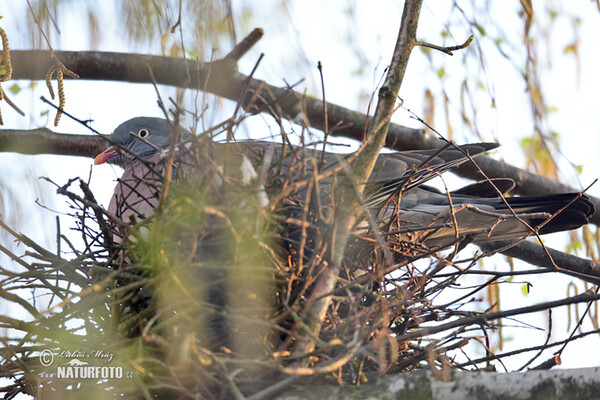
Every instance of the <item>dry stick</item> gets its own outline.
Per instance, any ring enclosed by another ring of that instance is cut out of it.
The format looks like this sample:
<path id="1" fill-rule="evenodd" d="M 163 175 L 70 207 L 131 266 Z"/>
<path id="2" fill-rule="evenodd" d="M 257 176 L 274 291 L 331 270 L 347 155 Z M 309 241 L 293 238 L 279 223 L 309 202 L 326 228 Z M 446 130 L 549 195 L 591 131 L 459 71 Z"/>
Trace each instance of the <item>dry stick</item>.
<path id="1" fill-rule="evenodd" d="M 236 107 L 233 113 L 233 119 L 236 116 L 240 108 L 243 108 L 244 104 L 243 104 L 247 94 L 249 90 L 249 85 L 252 80 L 254 75 L 257 70 L 260 63 L 264 57 L 264 53 L 261 53 L 245 83 L 239 97 L 237 101 Z M 252 96 L 249 103 L 251 105 L 256 100 L 256 96 Z"/>
<path id="2" fill-rule="evenodd" d="M 422 328 L 418 330 L 397 336 L 397 341 L 404 341 L 411 340 L 431 335 L 451 329 L 474 324 L 479 324 L 485 322 L 515 315 L 526 314 L 560 306 L 592 301 L 600 299 L 600 294 L 593 294 L 589 292 L 568 298 L 516 309 L 498 312 L 475 315 L 476 316 L 462 318 L 443 324 L 435 326 Z"/>
<path id="3" fill-rule="evenodd" d="M 321 155 L 321 159 L 320 163 L 323 165 L 326 147 L 329 133 L 328 122 L 327 109 L 327 105 L 325 91 L 324 77 L 323 76 L 322 65 L 320 61 L 318 61 L 318 67 L 321 82 L 321 86 L 323 103 L 323 113 L 324 127 L 323 131 L 324 135 L 323 144 L 323 151 Z"/>
<path id="4" fill-rule="evenodd" d="M 113 247 L 115 243 L 113 242 L 113 238 L 110 232 L 110 227 L 106 220 L 105 221 L 104 215 L 101 210 L 101 208 L 91 207 L 93 211 L 101 231 L 106 241 L 107 247 Z M 80 187 L 84 194 L 84 199 L 87 200 L 91 204 L 98 204 L 92 192 L 86 182 L 79 178 Z M 85 210 L 88 205 L 83 205 Z M 59 247 L 58 255 L 60 255 L 60 247 Z M 57 225 L 59 220 L 57 216 Z M 58 244 L 60 244 L 60 240 L 58 240 Z"/>
<path id="5" fill-rule="evenodd" d="M 178 20 L 176 22 L 171 28 L 171 34 L 174 34 L 177 28 L 177 27 L 181 25 L 182 8 L 182 4 L 183 0 L 179 0 L 178 16 Z"/>
<path id="6" fill-rule="evenodd" d="M 24 234 L 20 234 L 14 231 L 0 219 L 0 226 L 19 241 L 32 248 L 42 255 L 57 261 L 63 261 L 57 257 L 51 252 L 43 248 Z M 13 260 L 30 271 L 34 271 L 36 269 L 30 264 L 25 262 L 18 256 L 14 254 L 4 246 L 0 245 L 0 252 L 3 252 Z M 53 292 L 53 294 L 58 296 L 62 299 L 64 297 L 58 288 L 51 284 L 47 279 L 41 276 L 38 279 L 42 282 L 44 286 Z"/>
<path id="7" fill-rule="evenodd" d="M 553 333 L 553 328 L 552 309 L 548 309 L 548 326 L 546 338 L 542 349 L 540 350 L 534 355 L 524 364 L 516 372 L 521 372 L 530 365 L 538 358 L 542 355 L 543 351 L 547 348 Z"/>
<path id="8" fill-rule="evenodd" d="M 468 366 L 475 365 L 481 363 L 512 356 L 527 352 L 532 351 L 544 350 L 549 348 L 561 345 L 571 340 L 571 338 L 560 341 L 541 345 L 534 346 L 529 348 L 515 350 L 508 352 L 483 357 L 466 362 L 462 363 L 456 365 L 457 368 L 463 368 Z M 580 334 L 573 337 L 576 340 L 582 338 L 586 336 L 599 334 L 600 330 L 592 330 L 594 331 L 585 332 Z"/>
<path id="9" fill-rule="evenodd" d="M 102 135 L 88 124 L 94 120 L 84 120 L 80 119 L 69 113 L 63 110 L 61 112 L 68 117 L 76 122 L 80 123 L 82 125 L 92 132 L 97 135 Z M 57 106 L 43 96 L 40 96 L 40 100 L 54 108 L 57 112 L 61 110 L 59 106 Z M 90 154 L 89 156 L 93 158 L 96 154 Z M 52 92 L 51 86 L 49 88 Z M 76 155 L 81 155 L 80 153 Z"/>
<path id="10" fill-rule="evenodd" d="M 583 320 L 588 314 L 592 304 L 591 300 L 587 306 L 585 311 L 572 331 L 572 332 L 568 339 L 559 351 L 558 351 L 554 354 L 559 357 L 562 354 L 566 347 L 568 343 L 570 343 L 576 332 L 581 326 L 583 322 Z M 598 285 L 595 290 L 596 295 L 600 291 L 600 287 Z"/>
<path id="11" fill-rule="evenodd" d="M 454 51 L 464 49 L 470 45 L 473 40 L 474 35 L 470 35 L 464 43 L 460 45 L 444 47 L 442 46 L 436 45 L 426 42 L 418 41 L 415 45 L 429 48 L 440 51 L 448 55 L 452 56 Z"/>
<path id="12" fill-rule="evenodd" d="M 416 41 L 416 33 L 422 0 L 406 0 L 402 14 L 400 30 L 387 77 L 379 92 L 379 101 L 373 118 L 367 132 L 366 139 L 366 144 L 359 149 L 359 153 L 351 168 L 351 177 L 358 183 L 367 181 L 380 151 L 384 144 L 389 125 L 389 119 L 394 109 L 400 86 L 405 73 L 410 55 Z M 342 193 L 340 208 L 335 215 L 332 232 L 332 247 L 324 264 L 325 269 L 318 279 L 302 316 L 306 324 L 315 336 L 319 335 L 326 312 L 331 302 L 331 296 L 327 294 L 332 292 L 336 285 L 338 274 L 341 268 L 345 248 L 360 210 L 360 196 L 365 185 L 359 185 L 356 189 L 350 188 Z M 294 350 L 294 356 L 301 356 L 311 352 L 315 347 L 314 342 L 310 336 L 306 335 L 299 338 Z"/>
<path id="13" fill-rule="evenodd" d="M 163 209 L 170 187 L 172 175 L 172 169 L 175 157 L 176 145 L 170 146 L 165 166 L 163 183 L 159 203 L 157 207 L 157 219 L 162 215 L 161 210 Z M 151 76 L 153 81 L 153 85 L 158 98 L 158 103 L 164 114 L 170 126 L 169 116 L 157 86 L 151 66 L 148 64 L 148 72 Z M 177 143 L 180 137 L 179 116 L 177 112 L 175 114 L 175 135 L 173 143 Z"/>

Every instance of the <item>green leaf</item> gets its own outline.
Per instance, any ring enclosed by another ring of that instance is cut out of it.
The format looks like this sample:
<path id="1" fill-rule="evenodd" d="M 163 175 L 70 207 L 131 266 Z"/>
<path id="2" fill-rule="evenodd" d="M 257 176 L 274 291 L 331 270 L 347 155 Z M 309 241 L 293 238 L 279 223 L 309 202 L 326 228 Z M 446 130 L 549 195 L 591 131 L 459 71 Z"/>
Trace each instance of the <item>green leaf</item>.
<path id="1" fill-rule="evenodd" d="M 443 78 L 444 77 L 446 73 L 445 74 L 445 70 L 442 66 L 442 68 L 438 69 L 438 76 L 439 78 Z"/>
<path id="2" fill-rule="evenodd" d="M 477 24 L 475 24 L 475 26 L 479 32 L 482 36 L 486 36 L 486 33 L 483 27 Z"/>
<path id="3" fill-rule="evenodd" d="M 19 85 L 15 83 L 16 84 L 11 85 L 8 90 L 13 94 L 16 95 L 21 91 L 21 89 Z"/>

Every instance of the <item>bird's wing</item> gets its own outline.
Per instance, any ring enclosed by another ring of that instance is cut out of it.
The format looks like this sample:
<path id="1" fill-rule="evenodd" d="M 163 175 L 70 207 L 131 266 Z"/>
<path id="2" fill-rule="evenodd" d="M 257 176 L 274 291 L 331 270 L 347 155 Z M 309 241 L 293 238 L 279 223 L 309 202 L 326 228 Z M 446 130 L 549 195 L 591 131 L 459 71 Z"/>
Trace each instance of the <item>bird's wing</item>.
<path id="1" fill-rule="evenodd" d="M 497 147 L 498 143 L 477 143 L 442 149 L 405 151 L 385 154 L 379 156 L 365 192 L 365 196 L 367 205 L 376 206 L 380 205 L 400 190 L 410 190 L 447 171 L 469 161 L 473 158 Z"/>
<path id="2" fill-rule="evenodd" d="M 500 193 L 505 195 L 511 191 L 515 186 L 514 180 L 507 178 L 494 178 L 485 180 L 473 183 L 451 192 L 451 194 L 457 196 L 462 195 L 474 197 L 493 198 L 498 198 Z"/>
<path id="3" fill-rule="evenodd" d="M 372 173 L 365 189 L 365 206 L 381 206 L 390 196 L 404 188 L 408 189 L 416 187 L 440 174 L 469 161 L 469 157 L 475 157 L 498 146 L 496 143 L 478 143 L 455 147 L 451 146 L 445 149 L 417 150 L 387 153 L 379 155 Z M 351 159 L 351 155 L 340 154 L 293 146 L 285 146 L 279 143 L 259 141 L 244 141 L 218 146 L 219 155 L 227 152 L 226 160 L 238 164 L 241 154 L 247 156 L 258 169 L 268 153 L 270 159 L 269 167 L 284 173 L 285 175 L 300 178 L 313 174 L 315 166 L 324 177 L 319 180 L 322 186 L 331 185 L 335 182 L 343 182 L 349 170 L 343 165 Z M 336 177 L 326 175 L 331 170 L 336 170 Z M 323 193 L 330 193 L 328 189 Z"/>
<path id="4" fill-rule="evenodd" d="M 475 184 L 470 192 L 467 187 L 449 194 L 453 202 L 451 207 L 448 195 L 424 186 L 412 189 L 403 194 L 398 205 L 397 201 L 390 202 L 381 212 L 380 217 L 382 225 L 398 232 L 397 237 L 400 241 L 424 244 L 430 248 L 444 248 L 460 240 L 468 237 L 475 242 L 481 242 L 524 237 L 535 229 L 542 234 L 575 229 L 587 223 L 595 210 L 594 206 L 585 195 L 570 193 L 517 197 L 495 198 L 490 196 L 490 192 Z M 389 221 L 394 221 L 394 226 L 385 225 Z"/>

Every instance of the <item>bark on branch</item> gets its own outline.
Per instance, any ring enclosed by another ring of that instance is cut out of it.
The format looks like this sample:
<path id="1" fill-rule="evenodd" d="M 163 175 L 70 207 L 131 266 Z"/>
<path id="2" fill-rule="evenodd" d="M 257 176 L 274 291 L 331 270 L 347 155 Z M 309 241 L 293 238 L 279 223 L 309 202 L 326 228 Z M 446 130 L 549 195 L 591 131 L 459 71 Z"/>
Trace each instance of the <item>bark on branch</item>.
<path id="1" fill-rule="evenodd" d="M 14 152 L 24 154 L 51 154 L 75 156 L 94 157 L 105 149 L 108 144 L 104 139 L 98 136 L 57 133 L 45 128 L 40 128 L 29 130 L 7 129 L 0 129 L 0 151 L 5 152 Z"/>
<path id="2" fill-rule="evenodd" d="M 514 240 L 499 241 L 479 244 L 479 247 L 487 253 L 499 252 L 507 256 L 517 258 L 533 265 L 563 273 L 576 277 L 594 284 L 600 284 L 600 265 L 592 260 L 582 258 L 547 247 L 548 254 L 541 245 L 531 241 L 523 241 L 517 244 Z M 549 257 L 550 256 L 558 268 L 556 268 Z"/>
<path id="3" fill-rule="evenodd" d="M 312 127 L 324 129 L 323 106 L 322 100 L 305 96 L 301 93 L 271 85 L 263 81 L 249 77 L 238 72 L 235 64 L 226 59 L 208 63 L 169 57 L 94 51 L 84 52 L 54 51 L 55 53 L 68 68 L 77 72 L 83 80 L 117 81 L 137 83 L 153 83 L 148 67 L 152 70 L 156 83 L 159 84 L 203 90 L 234 101 L 238 101 L 248 81 L 250 90 L 255 91 L 262 87 L 263 96 L 269 99 L 271 106 L 276 106 L 282 110 L 284 118 L 292 119 L 304 111 Z M 22 50 L 13 50 L 11 53 L 14 70 L 12 79 L 37 80 L 44 80 L 48 69 L 52 64 L 49 51 Z M 334 104 L 328 104 L 329 126 L 341 126 L 332 135 L 360 138 L 366 125 L 366 115 Z M 397 142 L 397 148 L 439 147 L 439 140 L 419 129 L 413 129 L 393 124 L 387 143 L 390 147 Z M 259 103 L 255 106 L 264 110 L 268 108 L 263 104 Z M 260 111 L 254 108 L 253 112 Z"/>
<path id="4" fill-rule="evenodd" d="M 561 399 L 580 400 L 594 398 L 600 386 L 600 368 L 569 369 L 546 371 L 529 371 L 522 373 L 517 372 L 502 374 L 495 372 L 472 371 L 468 372 L 451 372 L 440 370 L 433 371 L 425 369 L 378 378 L 359 386 L 341 386 L 336 384 L 324 385 L 311 385 L 311 390 L 306 390 L 307 385 L 303 380 L 299 380 L 277 397 L 278 399 L 317 400 L 328 398 L 346 399 L 363 398 L 376 398 L 380 400 L 405 399 L 455 400 L 502 399 Z"/>

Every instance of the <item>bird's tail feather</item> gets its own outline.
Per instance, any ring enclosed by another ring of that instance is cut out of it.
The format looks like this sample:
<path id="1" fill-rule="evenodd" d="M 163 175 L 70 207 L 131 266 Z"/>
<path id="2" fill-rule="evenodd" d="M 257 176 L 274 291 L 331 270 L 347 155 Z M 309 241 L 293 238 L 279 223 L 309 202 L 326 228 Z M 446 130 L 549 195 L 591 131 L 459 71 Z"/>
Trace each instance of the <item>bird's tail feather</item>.
<path id="1" fill-rule="evenodd" d="M 591 216 L 595 211 L 595 207 L 586 196 L 578 193 L 564 193 L 560 194 L 541 195 L 506 198 L 507 202 L 516 213 L 547 213 L 555 216 L 550 219 L 538 218 L 530 218 L 530 225 L 533 227 L 539 227 L 539 233 L 544 234 L 579 228 L 579 227 L 588 223 Z M 502 203 L 505 209 L 509 209 Z"/>
<path id="2" fill-rule="evenodd" d="M 586 196 L 578 193 L 557 194 L 502 198 L 481 198 L 469 196 L 452 196 L 453 204 L 451 208 L 449 204 L 432 204 L 422 203 L 407 209 L 398 209 L 395 226 L 400 240 L 423 244 L 430 248 L 450 246 L 461 238 L 468 238 L 475 242 L 483 242 L 523 237 L 531 233 L 545 234 L 574 229 L 588 223 L 591 216 L 595 211 L 595 207 Z"/>

